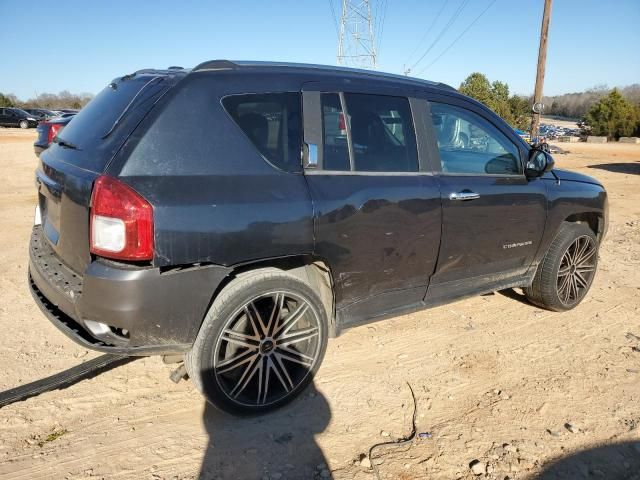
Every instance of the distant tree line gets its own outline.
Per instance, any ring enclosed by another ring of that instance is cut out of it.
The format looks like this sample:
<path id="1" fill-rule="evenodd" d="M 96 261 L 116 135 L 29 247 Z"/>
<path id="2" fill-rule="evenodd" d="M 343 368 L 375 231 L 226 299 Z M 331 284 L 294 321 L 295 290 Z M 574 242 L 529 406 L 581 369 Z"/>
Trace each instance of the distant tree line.
<path id="1" fill-rule="evenodd" d="M 610 139 L 617 139 L 622 136 L 640 135 L 640 84 L 634 84 L 623 88 L 610 90 L 605 86 L 598 86 L 581 93 L 574 93 L 557 96 L 543 97 L 544 114 L 580 119 L 583 123 L 583 133 L 589 135 L 606 136 Z M 485 104 L 515 128 L 526 130 L 530 127 L 532 98 L 513 95 L 509 96 L 509 88 L 507 84 L 499 81 L 490 82 L 484 74 L 476 72 L 468 76 L 460 85 L 459 91 Z"/>
<path id="2" fill-rule="evenodd" d="M 545 113 L 551 115 L 566 117 L 574 119 L 581 119 L 587 114 L 593 105 L 601 99 L 609 94 L 611 90 L 605 85 L 599 85 L 583 92 L 564 94 L 565 95 L 543 97 L 543 102 L 545 105 Z M 640 105 L 640 84 L 635 84 L 618 89 L 619 93 L 629 102 L 633 105 Z"/>
<path id="3" fill-rule="evenodd" d="M 57 94 L 47 93 L 43 93 L 38 95 L 34 98 L 24 101 L 19 100 L 14 94 L 4 94 L 0 93 L 0 107 L 36 108 L 53 109 L 79 109 L 85 106 L 94 96 L 89 93 L 74 94 L 64 90 Z"/>

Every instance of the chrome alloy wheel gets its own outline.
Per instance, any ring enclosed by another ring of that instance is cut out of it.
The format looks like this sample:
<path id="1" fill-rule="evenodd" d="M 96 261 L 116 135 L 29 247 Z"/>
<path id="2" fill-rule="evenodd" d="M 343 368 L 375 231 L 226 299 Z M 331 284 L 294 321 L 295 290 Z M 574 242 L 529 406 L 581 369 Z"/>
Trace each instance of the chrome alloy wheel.
<path id="1" fill-rule="evenodd" d="M 562 257 L 557 276 L 557 292 L 559 300 L 565 305 L 573 305 L 583 298 L 590 286 L 595 274 L 597 262 L 597 248 L 594 240 L 588 236 L 584 235 L 575 239 L 569 246 Z"/>
<path id="2" fill-rule="evenodd" d="M 265 406 L 283 399 L 293 393 L 315 367 L 320 355 L 320 320 L 315 312 L 303 298 L 290 292 L 279 291 L 261 295 L 251 300 L 233 314 L 224 327 L 214 350 L 214 370 L 217 382 L 224 394 L 235 403 L 250 406 Z"/>

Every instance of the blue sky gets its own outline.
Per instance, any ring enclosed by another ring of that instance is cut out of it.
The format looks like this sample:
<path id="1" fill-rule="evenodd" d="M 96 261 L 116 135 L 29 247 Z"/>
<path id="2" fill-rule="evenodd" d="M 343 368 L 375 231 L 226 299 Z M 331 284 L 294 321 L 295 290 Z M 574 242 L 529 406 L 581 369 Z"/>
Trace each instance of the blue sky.
<path id="1" fill-rule="evenodd" d="M 1 59 L 0 92 L 13 93 L 23 100 L 43 92 L 71 91 L 96 93 L 113 78 L 142 68 L 175 65 L 191 67 L 205 60 L 218 58 L 289 61 L 311 63 L 336 64 L 337 36 L 328 0 L 216 1 L 101 1 L 57 0 L 54 4 L 0 0 L 0 45 Z M 600 84 L 619 86 L 640 82 L 640 0 L 620 0 L 605 2 L 597 0 L 555 0 L 552 13 L 545 93 L 550 95 L 578 91 Z M 487 12 L 436 62 L 418 76 L 457 86 L 470 72 L 481 71 L 491 79 L 507 82 L 514 93 L 528 94 L 533 91 L 543 0 L 496 0 Z M 389 0 L 379 55 L 379 70 L 402 74 L 405 64 L 413 64 L 433 41 L 464 0 Z M 492 0 L 470 0 L 460 15 L 412 73 L 420 72 L 445 50 Z M 420 47 L 419 42 L 443 5 L 444 11 Z M 338 14 L 341 0 L 333 0 Z"/>

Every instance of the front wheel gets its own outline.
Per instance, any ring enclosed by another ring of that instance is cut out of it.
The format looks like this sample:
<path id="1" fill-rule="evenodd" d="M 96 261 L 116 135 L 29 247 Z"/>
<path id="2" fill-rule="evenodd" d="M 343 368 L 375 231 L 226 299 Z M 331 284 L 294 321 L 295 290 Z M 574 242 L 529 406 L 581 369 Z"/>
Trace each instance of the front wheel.
<path id="1" fill-rule="evenodd" d="M 29 124 L 27 120 L 21 120 L 19 123 L 19 127 L 22 129 L 27 129 L 29 126 Z"/>
<path id="2" fill-rule="evenodd" d="M 186 368 L 195 385 L 214 406 L 234 414 L 247 414 L 262 413 L 280 407 L 295 398 L 310 383 L 322 360 L 326 349 L 328 321 L 326 311 L 320 299 L 307 283 L 292 275 L 278 269 L 264 269 L 246 274 L 235 279 L 220 292 L 206 316 L 195 343 L 185 359 Z"/>
<path id="3" fill-rule="evenodd" d="M 596 273 L 598 257 L 598 244 L 597 239 L 592 230 L 584 224 L 564 222 L 561 226 L 555 238 L 536 272 L 532 285 L 524 290 L 526 296 L 533 303 L 544 308 L 555 311 L 564 311 L 572 309 L 580 303 L 586 295 L 590 288 Z"/>

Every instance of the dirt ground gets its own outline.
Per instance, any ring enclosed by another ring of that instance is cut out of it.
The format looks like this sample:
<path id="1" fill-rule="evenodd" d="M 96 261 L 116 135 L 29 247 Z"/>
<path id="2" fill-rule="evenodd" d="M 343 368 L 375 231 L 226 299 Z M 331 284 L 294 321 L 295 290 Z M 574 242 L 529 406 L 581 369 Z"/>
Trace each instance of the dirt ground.
<path id="1" fill-rule="evenodd" d="M 326 358 L 312 388 L 292 405 L 270 415 L 240 420 L 208 408 L 188 380 L 174 385 L 168 378 L 171 369 L 158 358 L 140 359 L 64 389 L 0 408 L 0 479 L 166 478 L 171 479 L 211 478 L 250 479 L 306 478 L 375 479 L 363 456 L 373 444 L 402 437 L 411 431 L 412 402 L 407 382 L 414 388 L 417 404 L 417 431 L 428 435 L 395 448 L 379 447 L 372 454 L 381 478 L 422 479 L 640 478 L 640 145 L 561 144 L 572 153 L 556 156 L 557 165 L 595 176 L 607 186 L 610 202 L 610 229 L 602 249 L 598 275 L 587 299 L 573 311 L 553 314 L 525 303 L 518 291 L 479 297 L 357 328 L 329 342 Z M 0 359 L 0 391 L 58 372 L 99 355 L 75 345 L 49 323 L 31 300 L 26 284 L 27 248 L 35 203 L 33 133 L 0 128 Z M 485 477 L 476 476 L 469 465 L 476 460 L 474 469 Z"/>

